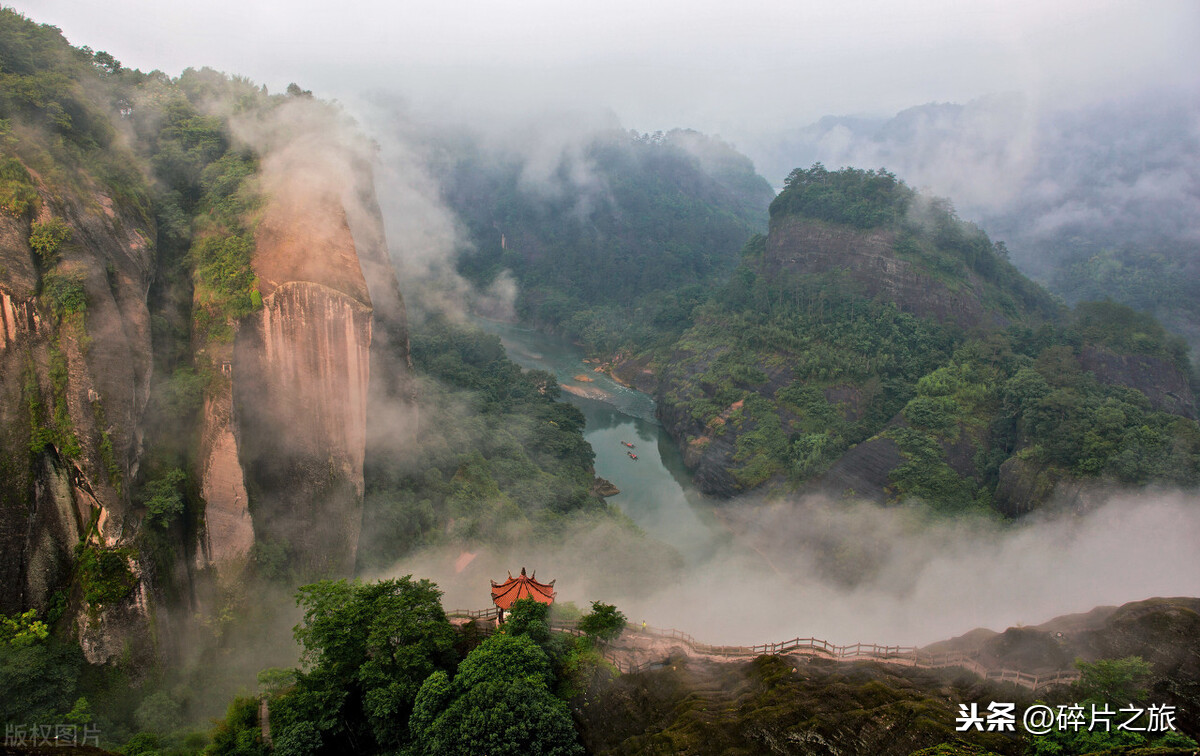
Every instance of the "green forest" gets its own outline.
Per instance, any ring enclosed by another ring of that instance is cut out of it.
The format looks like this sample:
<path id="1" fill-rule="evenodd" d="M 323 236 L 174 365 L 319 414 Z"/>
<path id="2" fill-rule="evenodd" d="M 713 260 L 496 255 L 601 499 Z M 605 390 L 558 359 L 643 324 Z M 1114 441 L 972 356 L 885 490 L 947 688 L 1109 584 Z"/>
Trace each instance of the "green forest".
<path id="1" fill-rule="evenodd" d="M 591 606 L 518 600 L 502 622 L 444 608 L 439 586 L 406 565 L 429 553 L 534 553 L 581 536 L 639 596 L 695 579 L 680 552 L 650 537 L 602 496 L 582 409 L 565 401 L 555 375 L 510 361 L 500 340 L 453 313 L 418 310 L 393 322 L 363 321 L 392 338 L 407 401 L 365 409 L 396 425 L 395 438 L 361 440 L 352 574 L 321 574 L 253 525 L 236 570 L 208 558 L 220 533 L 205 503 L 205 415 L 228 414 L 231 466 L 243 471 L 237 440 L 232 364 L 241 328 L 267 312 L 255 268 L 256 234 L 271 199 L 262 179 L 267 157 L 236 125 L 303 101 L 326 115 L 342 112 L 293 83 L 282 93 L 205 67 L 171 75 L 128 68 L 110 53 L 70 45 L 59 30 L 0 7 L 0 221 L 4 222 L 0 293 L 23 306 L 30 334 L 1 342 L 0 536 L 47 557 L 16 570 L 0 622 L 0 716 L 7 738 L 37 736 L 48 723 L 94 739 L 95 753 L 180 755 L 754 753 L 816 743 L 832 754 L 874 742 L 896 754 L 998 754 L 1179 753 L 1197 746 L 1189 737 L 1086 733 L 957 736 L 950 725 L 958 705 L 1006 697 L 1032 704 L 1034 692 L 955 668 L 915 668 L 822 655 L 723 659 L 690 656 L 679 633 L 665 632 L 635 670 L 614 663 L 615 639 L 636 626 L 605 596 L 587 596 Z M 1170 278 L 1173 305 L 1184 310 L 1188 284 L 1173 256 L 1145 260 L 1132 250 L 1079 257 L 1057 283 L 1071 307 L 1013 267 L 1003 244 L 885 169 L 797 167 L 778 195 L 730 143 L 694 132 L 587 131 L 546 162 L 530 148 L 500 148 L 466 129 L 425 137 L 435 184 L 462 230 L 456 269 L 479 293 L 512 276 L 520 322 L 571 340 L 619 380 L 631 364 L 657 400 L 658 418 L 712 504 L 721 550 L 737 535 L 723 499 L 751 491 L 773 504 L 808 493 L 1015 523 L 1067 491 L 1200 486 L 1200 434 L 1194 398 L 1200 384 L 1185 342 L 1152 317 L 1156 286 Z M 1197 612 L 1173 604 L 1139 609 L 1094 631 L 1075 684 L 1037 692 L 1049 701 L 1112 705 L 1158 697 L 1194 707 Z M 118 407 L 83 378 L 90 363 L 145 362 L 128 407 Z M 104 354 L 104 345 L 141 327 L 120 308 L 141 296 L 149 350 Z M 1062 633 L 1028 640 L 1047 659 L 1067 654 Z M 332 452 L 304 470 L 322 480 L 338 479 Z M 242 481 L 246 520 L 261 512 L 261 492 Z M 124 639 L 114 655 L 95 663 L 94 639 Z M 851 239 L 818 270 L 821 239 Z M 888 463 L 873 480 L 855 460 L 870 452 Z M 134 291 L 135 252 L 148 250 L 143 289 Z M 992 644 L 1017 646 L 1036 632 L 1018 627 Z M 779 570 L 760 552 L 752 570 Z M 709 610 L 731 613 L 718 595 Z"/>
<path id="2" fill-rule="evenodd" d="M 626 345 L 648 345 L 682 329 L 692 308 L 706 297 L 707 290 L 727 276 L 736 263 L 736 252 L 750 233 L 765 229 L 765 208 L 773 192 L 749 162 L 728 145 L 692 131 L 676 130 L 665 134 L 601 133 L 585 138 L 576 155 L 565 151 L 549 178 L 528 179 L 528 160 L 517 154 L 494 153 L 465 137 L 453 145 L 457 157 L 441 169 L 444 199 L 465 224 L 473 247 L 459 257 L 458 270 L 477 285 L 488 286 L 502 270 L 510 271 L 521 285 L 516 306 L 520 318 L 567 336 L 598 352 L 611 352 Z"/>

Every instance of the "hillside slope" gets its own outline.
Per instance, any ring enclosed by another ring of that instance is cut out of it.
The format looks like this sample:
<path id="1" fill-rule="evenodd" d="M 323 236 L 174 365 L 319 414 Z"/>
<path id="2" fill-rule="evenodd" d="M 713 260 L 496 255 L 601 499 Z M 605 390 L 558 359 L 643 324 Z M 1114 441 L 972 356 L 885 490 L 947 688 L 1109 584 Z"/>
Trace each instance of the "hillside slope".
<path id="1" fill-rule="evenodd" d="M 693 131 L 678 130 L 650 135 L 611 131 L 583 133 L 556 153 L 545 147 L 529 153 L 497 148 L 467 136 L 445 145 L 446 163 L 440 172 L 446 202 L 464 222 L 471 246 L 460 258 L 459 270 L 484 287 L 509 274 L 517 282 L 516 315 L 582 342 L 590 349 L 610 351 L 628 344 L 644 344 L 681 327 L 693 306 L 736 265 L 737 251 L 749 234 L 765 229 L 766 209 L 774 193 L 748 160 L 725 143 Z"/>
<path id="2" fill-rule="evenodd" d="M 1199 474 L 1193 373 L 1183 345 L 1151 318 L 1110 303 L 1084 303 L 1069 313 L 1014 268 L 981 230 L 958 219 L 947 202 L 923 198 L 889 173 L 848 169 L 832 173 L 818 165 L 795 171 L 773 205 L 769 236 L 751 239 L 730 282 L 693 314 L 691 327 L 675 342 L 656 351 L 622 355 L 611 365 L 616 376 L 657 394 L 662 422 L 679 443 L 700 487 L 711 493 L 730 495 L 768 483 L 892 501 L 912 496 L 949 508 L 992 507 L 1011 515 L 1027 512 L 1059 494 L 1078 500 L 1097 487 L 1160 481 L 1189 485 Z"/>

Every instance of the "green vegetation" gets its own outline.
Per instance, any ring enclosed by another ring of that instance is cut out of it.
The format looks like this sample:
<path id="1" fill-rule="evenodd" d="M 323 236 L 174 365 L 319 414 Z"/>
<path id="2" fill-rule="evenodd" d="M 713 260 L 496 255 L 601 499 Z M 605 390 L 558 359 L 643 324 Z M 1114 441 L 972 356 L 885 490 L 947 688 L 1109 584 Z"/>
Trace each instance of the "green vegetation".
<path id="1" fill-rule="evenodd" d="M 76 566 L 79 582 L 83 589 L 84 597 L 93 613 L 122 601 L 129 597 L 137 585 L 137 581 L 129 566 L 135 552 L 126 548 L 104 548 L 88 544 L 80 544 L 76 549 Z"/>
<path id="2" fill-rule="evenodd" d="M 434 755 L 459 754 L 466 756 L 479 753 L 520 755 L 533 753 L 561 756 L 585 753 L 578 741 L 566 703 L 551 693 L 554 678 L 549 658 L 529 636 L 498 634 L 484 641 L 460 663 L 453 680 L 444 672 L 435 672 L 426 679 L 418 694 L 410 725 L 417 753 Z"/>
<path id="3" fill-rule="evenodd" d="M 82 452 L 79 441 L 70 418 L 66 398 L 68 379 L 66 357 L 56 348 L 51 348 L 50 353 L 49 378 L 51 383 L 50 408 L 44 408 L 41 388 L 38 383 L 36 370 L 31 362 L 27 365 L 23 392 L 30 419 L 30 454 L 37 455 L 52 449 L 64 457 L 77 458 Z"/>
<path id="4" fill-rule="evenodd" d="M 28 215 L 38 200 L 24 166 L 36 170 L 52 192 L 68 187 L 83 191 L 93 178 L 99 180 L 119 203 L 140 217 L 147 217 L 150 200 L 145 180 L 116 136 L 115 115 L 132 110 L 134 88 L 150 79 L 150 75 L 122 67 L 110 54 L 70 46 L 55 26 L 34 24 L 11 8 L 3 8 L 0 17 L 0 120 L 4 151 L 16 153 L 6 157 L 0 172 L 0 205 L 13 215 Z"/>
<path id="5" fill-rule="evenodd" d="M 1171 361 L 1186 375 L 1191 372 L 1186 342 L 1181 338 L 1168 333 L 1154 317 L 1143 312 L 1138 312 L 1130 307 L 1109 301 L 1079 302 L 1072 314 L 1072 324 L 1074 332 L 1087 343 L 1102 345 L 1122 354 L 1134 354 L 1160 358 Z"/>
<path id="6" fill-rule="evenodd" d="M 274 752 L 307 754 L 327 752 L 443 754 L 483 752 L 501 754 L 582 754 L 566 703 L 554 690 L 582 673 L 592 655 L 588 640 L 549 632 L 548 607 L 528 599 L 517 602 L 501 632 L 481 642 L 469 632 L 455 633 L 442 611 L 440 593 L 431 582 L 407 577 L 370 584 L 324 581 L 300 588 L 297 601 L 306 611 L 294 634 L 304 650 L 304 668 L 290 673 L 274 670 L 266 675 Z M 236 699 L 213 735 L 209 754 L 248 754 L 268 752 L 261 739 L 257 700 Z"/>
<path id="7" fill-rule="evenodd" d="M 85 313 L 87 308 L 87 294 L 84 282 L 84 274 L 80 271 L 68 271 L 60 272 L 56 270 L 48 272 L 42 276 L 42 298 L 58 323 L 66 322 L 75 315 Z"/>
<path id="8" fill-rule="evenodd" d="M 226 754 L 230 756 L 267 756 L 273 751 L 263 742 L 259 712 L 259 702 L 257 698 L 239 697 L 230 704 L 223 719 L 218 723 L 212 734 L 211 742 L 205 750 L 205 754 Z M 148 752 L 157 752 L 157 739 L 153 742 L 145 744 Z M 286 733 L 282 738 L 284 745 L 290 741 Z M 130 754 L 127 746 L 125 753 Z"/>
<path id="9" fill-rule="evenodd" d="M 251 262 L 254 245 L 252 214 L 262 201 L 252 190 L 249 180 L 256 172 L 256 162 L 250 157 L 230 152 L 203 168 L 200 175 L 200 185 L 203 191 L 199 207 L 198 232 L 188 256 L 192 268 L 197 306 L 194 316 L 197 330 L 219 341 L 232 340 L 231 323 L 262 307 Z"/>
<path id="10" fill-rule="evenodd" d="M 360 566 L 391 564 L 399 555 L 421 544 L 446 542 L 497 543 L 528 537 L 549 537 L 574 514 L 609 516 L 604 502 L 591 494 L 593 451 L 582 436 L 584 417 L 576 407 L 557 400 L 560 390 L 550 373 L 525 371 L 508 359 L 498 339 L 435 316 L 420 324 L 412 324 L 411 346 L 414 368 L 427 379 L 421 386 L 422 445 L 410 455 L 385 454 L 368 460 Z"/>
<path id="11" fill-rule="evenodd" d="M 169 526 L 173 520 L 181 515 L 185 509 L 185 494 L 181 487 L 187 479 L 186 473 L 178 468 L 165 471 L 162 475 L 147 481 L 142 490 L 142 494 L 145 498 L 146 519 L 150 524 L 164 528 Z"/>
<path id="12" fill-rule="evenodd" d="M 1086 711 L 1107 706 L 1122 722 L 1128 718 L 1128 714 L 1119 714 L 1121 708 L 1147 701 L 1149 696 L 1148 685 L 1152 676 L 1151 666 L 1138 656 L 1119 659 L 1102 659 L 1094 663 L 1076 662 L 1082 677 L 1072 688 L 1073 698 L 1071 703 L 1081 705 Z M 1196 741 L 1176 732 L 1154 737 L 1125 729 L 1118 729 L 1115 725 L 1110 729 L 1055 729 L 1047 734 L 1030 738 L 1029 756 L 1081 756 L 1125 747 L 1140 746 L 1184 749 L 1197 747 Z M 1136 726 L 1144 729 L 1148 725 L 1144 714 Z"/>
<path id="13" fill-rule="evenodd" d="M 57 263 L 59 254 L 62 244 L 70 240 L 72 236 L 72 230 L 60 219 L 55 217 L 43 222 L 35 222 L 31 224 L 31 231 L 29 239 L 30 246 L 38 256 L 45 270 L 51 268 Z"/>
<path id="14" fill-rule="evenodd" d="M 439 603 L 440 592 L 429 581 L 404 578 L 369 584 L 326 581 L 302 587 L 297 601 L 305 610 L 304 620 L 296 629 L 296 639 L 304 649 L 305 670 L 297 674 L 294 686 L 271 702 L 272 727 L 282 738 L 295 743 L 316 742 L 339 751 L 353 747 L 358 752 L 390 751 L 409 743 L 407 722 L 422 683 L 434 672 L 448 668 L 453 659 L 454 634 Z"/>
<path id="15" fill-rule="evenodd" d="M 850 447 L 876 433 L 911 398 L 916 380 L 946 359 L 963 336 L 955 328 L 899 311 L 893 304 L 858 296 L 853 286 L 834 275 L 787 281 L 757 270 L 765 239 L 756 236 L 746 245 L 741 265 L 728 285 L 694 313 L 694 325 L 655 359 L 669 388 L 665 398 L 672 409 L 686 419 L 690 442 L 736 432 L 737 446 L 731 471 L 742 488 L 751 488 L 776 475 L 805 479 L 821 472 Z"/>
<path id="16" fill-rule="evenodd" d="M 766 238 L 752 237 L 728 283 L 693 311 L 691 328 L 654 352 L 653 363 L 664 386 L 663 407 L 672 427 L 692 453 L 704 453 L 717 437 L 732 441 L 733 450 L 723 461 L 726 494 L 774 481 L 800 483 L 820 475 L 853 446 L 871 440 L 891 440 L 902 458 L 881 484 L 890 499 L 918 498 L 948 513 L 995 506 L 1004 463 L 1012 458 L 1052 475 L 1103 477 L 1137 485 L 1153 481 L 1188 486 L 1200 478 L 1196 422 L 1155 408 L 1145 392 L 1116 383 L 1196 382 L 1183 343 L 1151 318 L 1114 303 L 1083 303 L 1064 319 L 1044 291 L 1018 273 L 980 230 L 959 220 L 946 202 L 925 200 L 889 173 L 848 169 L 831 173 L 819 165 L 795 171 L 771 209 L 773 222 L 790 218 L 893 232 L 894 252 L 952 292 L 971 288 L 1001 321 L 965 332 L 951 321 L 913 315 L 911 302 L 870 295 L 853 271 L 831 270 L 800 275 L 768 262 Z M 1080 365 L 1110 358 L 1124 371 L 1124 355 L 1156 360 L 1137 369 L 1160 374 L 1101 380 Z"/>
<path id="17" fill-rule="evenodd" d="M 917 264 L 927 274 L 954 289 L 964 286 L 972 274 L 980 280 L 972 286 L 979 291 L 985 305 L 1011 319 L 1027 319 L 1031 314 L 1043 317 L 1055 317 L 1058 308 L 1046 291 L 1020 273 L 1010 262 L 1002 244 L 994 244 L 978 226 L 961 220 L 947 199 L 922 196 L 886 171 L 845 168 L 832 173 L 819 163 L 808 169 L 795 169 L 787 179 L 784 189 L 770 206 L 771 221 L 790 216 L 865 229 L 883 228 L 897 233 L 894 250 L 898 257 Z"/>
<path id="18" fill-rule="evenodd" d="M 785 180 L 785 188 L 771 204 L 771 215 L 800 215 L 832 223 L 848 225 L 864 229 L 895 225 L 901 222 L 917 195 L 893 174 L 886 171 L 847 169 L 831 172 L 817 162 L 809 169 L 796 168 Z"/>
<path id="19" fill-rule="evenodd" d="M 601 133 L 585 138 L 576 151 L 567 149 L 550 175 L 533 179 L 537 169 L 520 157 L 492 155 L 468 140 L 454 146 L 456 158 L 443 177 L 447 201 L 468 227 L 473 249 L 460 255 L 459 270 L 485 288 L 504 270 L 510 271 L 520 286 L 516 306 L 520 316 L 567 335 L 594 351 L 611 352 L 627 344 L 643 347 L 684 328 L 692 308 L 706 297 L 706 289 L 727 275 L 736 262 L 736 252 L 750 233 L 763 230 L 771 189 L 753 170 L 751 162 L 723 143 L 689 130 L 651 135 Z"/>
<path id="20" fill-rule="evenodd" d="M 85 665 L 82 652 L 77 644 L 63 642 L 51 636 L 47 626 L 36 618 L 36 612 L 31 611 L 11 617 L 0 615 L 0 688 L 5 692 L 0 698 L 0 721 L 11 724 L 19 723 L 73 721 L 64 718 L 74 710 L 79 700 L 81 674 Z"/>
<path id="21" fill-rule="evenodd" d="M 18 159 L 13 157 L 0 158 L 0 210 L 15 217 L 23 217 L 31 213 L 38 204 L 39 198 L 28 171 Z M 9 132 L 8 121 L 0 121 L 5 127 L 1 130 L 5 133 Z"/>
<path id="22" fill-rule="evenodd" d="M 1176 331 L 1190 336 L 1193 348 L 1196 344 L 1197 326 L 1200 321 L 1200 276 L 1197 272 L 1194 243 L 1154 243 L 1101 249 L 1078 238 L 1054 239 L 1054 252 L 1066 251 L 1056 262 L 1050 288 L 1071 303 L 1110 299 L 1144 313 L 1149 313 Z"/>
<path id="23" fill-rule="evenodd" d="M 626 616 L 613 605 L 595 601 L 592 605 L 592 609 L 590 613 L 582 617 L 579 622 L 579 629 L 591 637 L 603 641 L 612 640 L 619 636 L 625 629 L 627 621 Z"/>

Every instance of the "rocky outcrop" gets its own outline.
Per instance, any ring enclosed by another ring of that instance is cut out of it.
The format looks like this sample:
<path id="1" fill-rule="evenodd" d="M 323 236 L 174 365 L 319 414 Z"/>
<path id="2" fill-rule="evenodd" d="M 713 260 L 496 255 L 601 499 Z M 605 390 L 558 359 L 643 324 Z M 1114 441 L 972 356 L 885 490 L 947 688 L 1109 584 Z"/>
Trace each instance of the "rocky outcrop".
<path id="1" fill-rule="evenodd" d="M 70 232 L 53 256 L 38 262 L 30 246 L 30 218 L 0 214 L 0 460 L 0 554 L 0 612 L 46 607 L 54 593 L 66 590 L 72 573 L 75 546 L 83 541 L 100 550 L 129 545 L 137 531 L 129 495 L 129 483 L 136 474 L 142 454 L 142 422 L 149 398 L 151 343 L 147 294 L 154 274 L 153 225 L 141 212 L 114 200 L 102 186 L 81 175 L 77 183 L 50 188 L 31 172 L 39 198 L 33 222 L 60 221 Z M 85 650 L 90 661 L 105 661 L 149 641 L 145 605 L 132 598 L 86 623 Z M 57 310 L 45 287 L 50 275 L 65 283 L 76 300 L 69 312 Z M 78 594 L 70 602 L 78 618 L 90 613 Z M 124 613 L 132 631 L 115 631 L 116 615 Z M 136 592 L 145 595 L 146 587 L 139 582 Z"/>
<path id="2" fill-rule="evenodd" d="M 877 437 L 861 443 L 850 449 L 813 484 L 814 489 L 823 491 L 840 498 L 862 499 L 883 502 L 889 498 L 888 486 L 890 472 L 905 460 L 894 440 L 886 437 Z"/>
<path id="3" fill-rule="evenodd" d="M 221 572 L 236 575 L 245 564 L 254 544 L 254 532 L 244 474 L 238 454 L 237 428 L 233 418 L 232 358 L 221 360 L 220 365 L 229 367 L 222 374 L 219 385 L 210 389 L 203 408 L 204 422 L 200 446 L 200 493 L 205 503 L 204 524 L 198 555 L 201 567 L 212 563 Z"/>
<path id="4" fill-rule="evenodd" d="M 1086 345 L 1080 350 L 1078 357 L 1081 368 L 1092 373 L 1102 383 L 1133 388 L 1145 394 L 1153 407 L 1159 410 L 1193 419 L 1197 418 L 1195 397 L 1187 377 L 1175 364 L 1163 358 L 1136 354 L 1118 354 L 1102 346 Z"/>
<path id="5" fill-rule="evenodd" d="M 253 522 L 253 539 L 282 547 L 305 575 L 349 574 L 353 568 L 360 526 L 372 325 L 371 300 L 341 200 L 333 192 L 281 190 L 273 195 L 258 229 L 253 263 L 264 307 L 241 321 L 226 370 L 231 399 L 229 415 L 220 395 L 208 397 L 205 437 L 211 439 L 208 477 L 217 496 L 206 519 L 210 554 L 219 565 L 223 558 L 238 560 L 247 543 L 246 514 Z M 234 442 L 246 496 L 242 496 L 229 447 Z M 214 534 L 224 527 L 233 540 L 217 544 Z M 249 503 L 244 512 L 239 500 Z"/>
<path id="6" fill-rule="evenodd" d="M 388 251 L 369 164 L 346 145 L 323 143 L 320 155 L 301 148 L 309 144 L 300 139 L 263 162 L 269 201 L 256 233 L 253 264 L 264 306 L 238 324 L 237 336 L 227 356 L 218 347 L 208 357 L 223 366 L 225 388 L 210 389 L 204 415 L 205 558 L 220 571 L 236 572 L 255 543 L 269 544 L 305 576 L 347 575 L 354 571 L 368 453 L 396 454 L 415 424 L 405 308 Z M 306 180 L 292 180 L 296 171 Z"/>
<path id="7" fill-rule="evenodd" d="M 601 497 L 611 497 L 621 494 L 620 489 L 615 486 L 612 482 L 600 477 L 595 477 L 590 491 L 595 495 Z"/>
<path id="8" fill-rule="evenodd" d="M 986 666 L 1006 666 L 1034 674 L 1072 669 L 1077 659 L 1087 662 L 1138 656 L 1151 665 L 1151 701 L 1178 706 L 1180 715 L 1176 720 L 1182 732 L 1194 738 L 1200 735 L 1200 653 L 1200 598 L 1175 597 L 1147 599 L 1122 605 L 1098 607 L 1085 613 L 1062 616 L 1033 627 L 1011 628 L 1001 633 L 979 628 L 960 637 L 927 646 L 924 650 L 934 653 L 959 652 L 972 655 Z"/>
<path id="9" fill-rule="evenodd" d="M 953 322 L 967 328 L 979 325 L 1002 326 L 1007 324 L 1004 318 L 984 307 L 973 273 L 967 273 L 967 281 L 952 285 L 936 278 L 911 261 L 902 258 L 895 252 L 896 232 L 889 230 L 865 231 L 792 216 L 780 216 L 772 219 L 765 260 L 766 266 L 773 271 L 804 275 L 842 272 L 869 296 L 882 297 L 895 303 L 900 310 L 922 317 L 932 317 L 944 322 Z"/>
<path id="10" fill-rule="evenodd" d="M 724 497 L 731 497 L 743 489 L 732 472 L 734 454 L 736 450 L 736 434 L 722 423 L 713 427 L 703 425 L 690 416 L 683 407 L 668 396 L 659 395 L 656 414 L 664 428 L 681 446 L 684 463 L 692 473 L 694 484 L 705 494 Z"/>
<path id="11" fill-rule="evenodd" d="M 1011 518 L 1024 515 L 1051 503 L 1077 510 L 1092 509 L 1110 498 L 1118 489 L 1114 481 L 1103 479 L 1081 479 L 1055 466 L 1013 456 L 1000 466 L 998 483 L 993 501 L 996 510 Z"/>
<path id="12" fill-rule="evenodd" d="M 647 354 L 636 356 L 624 354 L 618 354 L 607 364 L 603 366 L 612 378 L 623 385 L 628 386 L 650 395 L 656 395 L 658 387 L 658 379 L 651 365 L 651 355 Z"/>

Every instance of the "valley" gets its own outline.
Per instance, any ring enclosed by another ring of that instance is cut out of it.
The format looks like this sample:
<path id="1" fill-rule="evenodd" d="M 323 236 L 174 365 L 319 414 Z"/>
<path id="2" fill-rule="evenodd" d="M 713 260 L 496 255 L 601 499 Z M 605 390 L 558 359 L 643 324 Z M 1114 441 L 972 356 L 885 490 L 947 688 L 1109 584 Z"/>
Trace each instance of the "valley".
<path id="1" fill-rule="evenodd" d="M 603 105 L 415 99 L 392 83 L 370 86 L 383 45 L 366 33 L 357 74 L 327 62 L 336 87 L 286 82 L 205 67 L 154 68 L 195 37 L 155 26 L 128 52 L 146 71 L 95 47 L 121 27 L 196 9 L 126 9 L 115 0 L 110 24 L 79 33 L 0 7 L 0 710 L 6 754 L 43 754 L 51 730 L 69 751 L 137 756 L 263 756 L 649 753 L 934 756 L 1114 756 L 1194 754 L 1200 734 L 1200 389 L 1189 273 L 1195 263 L 1192 173 L 1174 165 L 1194 147 L 1188 107 L 1145 107 L 1137 135 L 1092 122 L 1161 96 L 1060 104 L 1036 120 L 1016 98 L 910 108 L 892 118 L 831 117 L 754 147 L 771 165 L 758 167 L 732 140 L 688 126 L 698 112 L 677 106 L 643 132 Z M 768 67 L 772 96 L 717 119 L 739 136 L 772 134 L 771 109 L 804 100 L 823 76 Z M 241 52 L 291 42 L 275 63 L 304 70 L 327 50 L 263 28 L 265 7 L 212 36 L 213 59 L 246 28 L 261 32 Z M 465 54 L 525 28 L 456 22 L 428 38 Z M 1015 707 L 1059 707 L 1059 726 L 970 727 L 973 712 Z M 1134 707 L 1136 728 L 1070 728 L 1066 711 Z M 398 35 L 425 28 L 419 12 L 399 20 L 380 6 L 368 25 Z M 309 30 L 319 15 L 297 6 L 287 23 Z M 584 47 L 605 24 L 564 34 Z M 663 69 L 628 61 L 648 81 Z M 330 29 L 355 14 L 329 9 Z"/>

